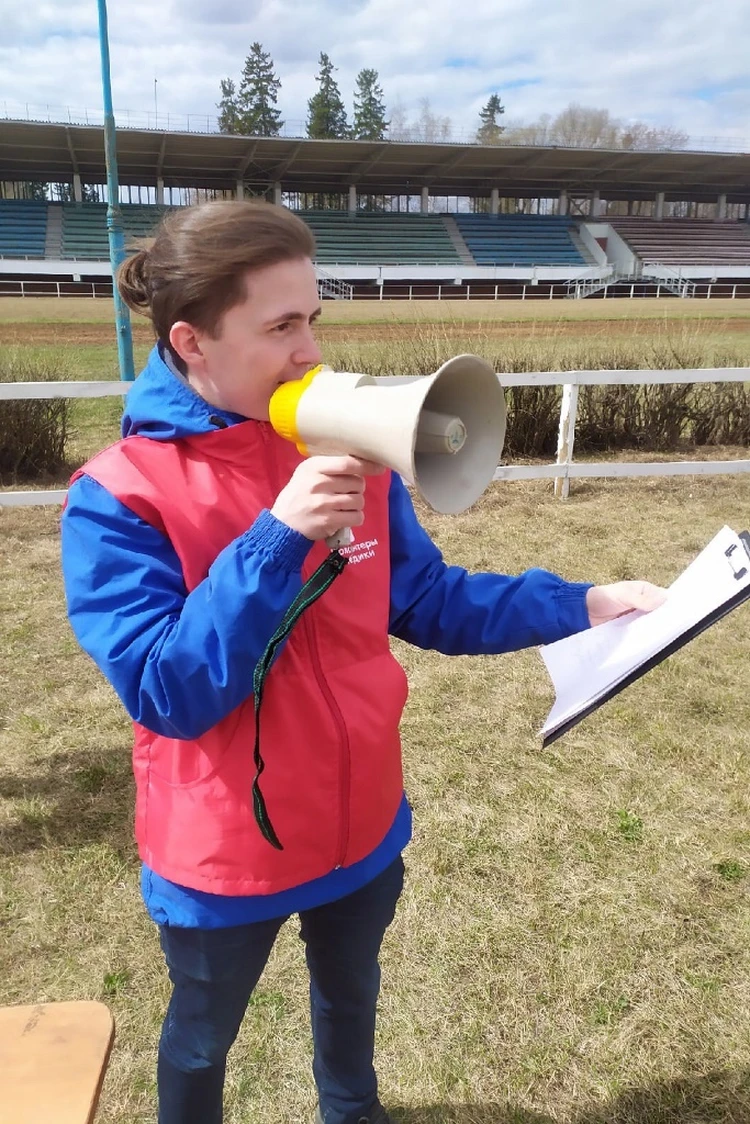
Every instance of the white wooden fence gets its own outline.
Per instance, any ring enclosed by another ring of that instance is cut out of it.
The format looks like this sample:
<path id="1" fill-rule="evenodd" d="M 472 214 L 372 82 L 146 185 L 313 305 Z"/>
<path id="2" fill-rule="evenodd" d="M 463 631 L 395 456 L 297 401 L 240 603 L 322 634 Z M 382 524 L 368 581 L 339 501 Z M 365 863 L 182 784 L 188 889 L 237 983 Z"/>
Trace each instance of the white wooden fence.
<path id="1" fill-rule="evenodd" d="M 713 461 L 615 462 L 573 462 L 575 427 L 579 388 L 586 385 L 630 385 L 733 382 L 742 384 L 750 383 L 750 367 L 735 368 L 662 370 L 588 370 L 560 372 L 532 372 L 520 374 L 498 374 L 503 388 L 530 386 L 559 386 L 563 387 L 556 463 L 546 465 L 499 465 L 494 476 L 494 480 L 554 479 L 556 494 L 564 499 L 568 494 L 570 480 L 574 478 L 726 474 L 750 472 L 750 459 Z M 67 398 L 94 398 L 127 394 L 130 384 L 119 382 L 48 382 L 0 383 L 0 400 Z M 20 491 L 0 491 L 0 506 L 30 506 L 62 504 L 67 490 L 29 490 Z M 414 381 L 411 376 L 389 377 L 388 383 Z"/>

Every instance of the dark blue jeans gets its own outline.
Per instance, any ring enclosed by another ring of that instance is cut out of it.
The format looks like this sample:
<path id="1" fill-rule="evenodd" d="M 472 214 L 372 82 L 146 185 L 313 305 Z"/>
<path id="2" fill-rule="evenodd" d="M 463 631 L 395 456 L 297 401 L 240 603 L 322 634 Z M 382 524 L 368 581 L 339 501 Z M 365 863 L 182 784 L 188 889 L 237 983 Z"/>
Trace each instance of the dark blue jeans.
<path id="1" fill-rule="evenodd" d="M 400 857 L 368 885 L 340 900 L 300 914 L 300 937 L 305 942 L 310 981 L 310 1001 L 313 1042 L 313 1070 L 324 1124 L 355 1124 L 378 1103 L 377 1081 L 373 1064 L 376 1007 L 380 983 L 379 950 L 403 886 L 403 864 Z M 275 939 L 286 917 L 244 926 L 210 930 L 161 927 L 160 937 L 173 989 L 161 1036 L 158 1062 L 159 1124 L 221 1124 L 223 1117 L 223 1091 L 227 1053 L 235 1039 L 250 998 L 266 964 Z"/>

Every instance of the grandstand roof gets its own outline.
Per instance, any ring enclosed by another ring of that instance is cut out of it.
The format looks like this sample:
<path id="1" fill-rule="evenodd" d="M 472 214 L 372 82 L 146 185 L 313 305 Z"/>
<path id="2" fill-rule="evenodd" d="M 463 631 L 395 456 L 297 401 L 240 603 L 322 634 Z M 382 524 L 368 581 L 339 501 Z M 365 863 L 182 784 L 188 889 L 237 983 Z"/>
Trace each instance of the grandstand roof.
<path id="1" fill-rule="evenodd" d="M 361 192 L 380 194 L 418 193 L 424 185 L 438 195 L 487 195 L 493 186 L 509 196 L 545 196 L 567 189 L 571 193 L 599 190 L 604 199 L 646 199 L 663 190 L 669 199 L 709 201 L 726 192 L 729 202 L 750 203 L 750 153 L 643 152 L 553 147 L 484 146 L 454 143 L 441 144 L 241 137 L 213 134 L 117 129 L 117 146 L 120 183 L 152 186 L 160 175 L 166 187 L 233 188 L 238 179 L 262 189 L 279 181 L 285 191 L 336 191 L 354 182 Z M 75 172 L 87 183 L 106 182 L 103 127 L 0 120 L 0 181 L 33 180 L 71 182 Z"/>

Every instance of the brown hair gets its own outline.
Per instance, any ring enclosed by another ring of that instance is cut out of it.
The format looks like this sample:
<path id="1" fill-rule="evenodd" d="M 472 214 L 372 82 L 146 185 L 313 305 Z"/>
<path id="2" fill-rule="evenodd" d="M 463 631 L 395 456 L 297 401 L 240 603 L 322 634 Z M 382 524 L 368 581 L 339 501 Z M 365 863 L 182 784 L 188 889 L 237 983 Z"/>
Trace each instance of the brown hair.
<path id="1" fill-rule="evenodd" d="M 121 264 L 117 271 L 117 285 L 122 298 L 131 309 L 151 318 L 158 340 L 167 345 L 172 326 L 181 319 L 210 334 L 214 334 L 224 313 L 246 298 L 246 273 L 286 261 L 315 257 L 315 242 L 311 231 L 302 220 L 283 207 L 263 202 L 226 200 L 179 208 L 163 219 L 150 246 L 139 250 Z"/>

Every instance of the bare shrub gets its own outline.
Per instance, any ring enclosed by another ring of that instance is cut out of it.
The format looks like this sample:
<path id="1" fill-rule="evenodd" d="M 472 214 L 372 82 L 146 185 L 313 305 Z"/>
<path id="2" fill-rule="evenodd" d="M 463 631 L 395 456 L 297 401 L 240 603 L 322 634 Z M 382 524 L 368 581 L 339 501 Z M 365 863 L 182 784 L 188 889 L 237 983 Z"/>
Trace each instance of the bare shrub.
<path id="1" fill-rule="evenodd" d="M 9 484 L 25 480 L 33 480 L 59 471 L 65 463 L 66 447 L 69 435 L 69 404 L 67 399 L 23 399 L 19 400 L 0 400 L 0 484 Z M 0 383 L 54 381 L 66 378 L 66 373 L 57 366 L 53 372 L 47 361 L 21 358 L 11 353 L 0 356 Z"/>

